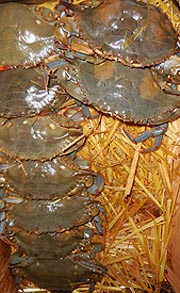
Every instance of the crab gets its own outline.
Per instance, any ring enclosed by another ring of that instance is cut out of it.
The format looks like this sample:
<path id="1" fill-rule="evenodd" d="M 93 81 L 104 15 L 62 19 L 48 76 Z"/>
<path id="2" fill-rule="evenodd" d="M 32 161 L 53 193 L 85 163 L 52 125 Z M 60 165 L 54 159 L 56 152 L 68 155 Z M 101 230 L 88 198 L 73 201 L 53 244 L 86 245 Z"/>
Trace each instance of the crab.
<path id="1" fill-rule="evenodd" d="M 60 84 L 65 87 L 66 91 L 75 98 L 86 104 L 91 105 L 99 111 L 113 116 L 130 123 L 141 125 L 155 126 L 155 129 L 149 132 L 145 136 L 144 134 L 137 138 L 137 142 L 145 140 L 150 136 L 157 136 L 157 139 L 155 143 L 155 150 L 159 147 L 162 136 L 167 129 L 167 123 L 178 118 L 180 115 L 180 100 L 178 95 L 171 95 L 165 93 L 158 83 L 158 77 L 156 80 L 156 74 L 151 69 L 131 68 L 115 61 L 106 61 L 97 65 L 78 60 L 75 60 L 59 66 L 56 73 L 57 79 Z M 53 64 L 49 64 L 52 70 Z"/>
<path id="2" fill-rule="evenodd" d="M 40 67 L 35 68 L 30 68 L 27 70 L 23 68 L 20 68 L 5 70 L 1 72 L 0 87 L 1 87 L 0 102 L 0 115 L 8 118 L 20 116 L 30 116 L 38 114 L 42 112 L 49 112 L 61 109 L 63 105 L 70 97 L 63 91 L 61 87 L 56 84 L 52 79 L 48 86 L 48 92 L 45 88 L 44 77 L 44 70 Z"/>
<path id="3" fill-rule="evenodd" d="M 0 85 L 1 87 L 0 102 L 1 108 L 0 113 L 0 117 L 13 118 L 24 116 L 26 117 L 38 115 L 38 114 L 42 116 L 54 113 L 57 113 L 61 115 L 61 125 L 65 127 L 71 127 L 78 128 L 81 122 L 90 116 L 89 110 L 80 103 L 71 98 L 63 88 L 58 85 L 56 81 L 52 80 L 48 81 L 48 76 L 46 76 L 47 71 L 40 66 L 35 67 L 37 68 L 29 68 L 28 70 L 23 68 L 15 68 L 7 69 L 1 72 L 1 81 Z M 48 83 L 48 89 L 46 83 Z"/>
<path id="4" fill-rule="evenodd" d="M 103 186 L 103 179 L 101 175 L 97 174 L 90 170 L 84 170 L 75 166 L 70 159 L 68 161 L 59 157 L 44 162 L 37 161 L 33 161 L 29 160 L 18 162 L 14 162 L 7 164 L 1 164 L 0 169 L 4 169 L 3 174 L 7 182 L 5 188 L 9 185 L 14 188 L 17 192 L 22 198 L 39 199 L 47 199 L 62 198 L 66 196 L 72 196 L 80 193 L 83 194 L 89 193 L 96 194 L 102 190 Z"/>
<path id="5" fill-rule="evenodd" d="M 15 232 L 13 236 L 13 240 L 19 248 L 18 250 L 20 250 L 28 255 L 36 258 L 53 259 L 61 258 L 70 255 L 73 251 L 77 250 L 84 250 L 88 246 L 93 235 L 93 229 L 85 227 L 81 227 L 77 228 L 74 228 L 69 231 L 65 231 L 61 233 L 56 232 L 50 233 L 46 233 L 38 234 L 33 232 L 31 233 L 21 230 Z"/>
<path id="6" fill-rule="evenodd" d="M 85 137 L 82 132 L 81 128 L 78 129 L 65 127 L 61 126 L 61 115 L 55 114 L 50 115 L 30 117 L 29 118 L 23 117 L 19 117 L 10 119 L 6 119 L 0 118 L 1 123 L 0 132 L 0 142 L 1 150 L 3 151 L 12 158 L 39 160 L 43 161 L 51 159 L 59 154 L 61 156 L 72 152 L 76 150 L 83 145 L 85 141 Z"/>
<path id="7" fill-rule="evenodd" d="M 17 3 L 11 3 L 0 4 L 0 33 L 1 37 L 0 48 L 0 66 L 6 66 L 8 65 L 16 67 L 17 66 L 21 66 L 26 68 L 35 66 L 51 55 L 57 52 L 54 42 L 54 28 L 50 25 L 39 18 L 35 15 L 29 6 Z"/>
<path id="8" fill-rule="evenodd" d="M 91 256 L 82 254 L 77 254 L 71 255 L 65 258 L 55 260 L 39 259 L 38 260 L 32 257 L 25 256 L 21 256 L 16 253 L 11 256 L 11 267 L 14 274 L 26 279 L 28 279 L 39 286 L 41 288 L 45 288 L 52 291 L 61 291 L 71 292 L 82 284 L 90 283 L 90 287 L 89 292 L 93 292 L 95 281 L 99 280 L 107 273 L 107 269 L 103 266 L 91 260 Z"/>
<path id="9" fill-rule="evenodd" d="M 102 223 L 100 213 L 103 213 L 105 217 L 105 212 L 103 208 L 100 203 L 94 200 L 87 196 L 75 195 L 77 196 L 68 197 L 51 201 L 52 200 L 22 200 L 21 198 L 19 203 L 14 205 L 10 210 L 11 218 L 7 222 L 9 226 L 16 226 L 24 230 L 24 231 L 41 233 L 58 232 L 62 232 L 66 230 L 70 230 L 71 228 L 81 226 L 93 220 L 96 226 L 97 230 L 99 234 L 103 234 Z M 31 214 L 31 221 L 29 221 L 29 217 Z M 27 214 L 29 215 L 27 218 Z"/>
<path id="10" fill-rule="evenodd" d="M 78 11 L 75 6 L 64 3 L 69 9 L 65 16 L 60 18 L 59 23 L 57 22 L 55 26 L 55 34 L 57 41 L 57 46 L 63 53 L 67 50 L 70 54 L 74 53 L 75 57 L 83 58 L 88 61 L 97 63 L 104 59 L 117 60 L 130 66 L 140 67 L 144 67 L 155 64 L 158 64 L 173 54 L 177 49 L 178 37 L 167 17 L 155 6 L 131 0 L 106 0 L 95 8 L 83 11 Z M 100 60 L 96 57 L 99 56 Z"/>

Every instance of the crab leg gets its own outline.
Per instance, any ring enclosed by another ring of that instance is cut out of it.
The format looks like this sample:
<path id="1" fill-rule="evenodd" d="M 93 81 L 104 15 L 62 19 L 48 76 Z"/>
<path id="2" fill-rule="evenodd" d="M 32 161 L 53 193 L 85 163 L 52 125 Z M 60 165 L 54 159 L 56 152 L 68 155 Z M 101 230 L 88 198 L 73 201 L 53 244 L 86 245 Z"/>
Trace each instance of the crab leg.
<path id="1" fill-rule="evenodd" d="M 88 193 L 92 194 L 96 194 L 102 190 L 104 186 L 104 180 L 101 174 L 97 174 L 94 178 L 94 184 L 87 189 Z"/>
<path id="2" fill-rule="evenodd" d="M 102 235 L 103 235 L 102 221 L 100 216 L 98 215 L 96 216 L 95 216 L 93 220 L 94 220 L 94 223 L 99 234 Z M 103 213 L 103 215 L 106 221 L 107 221 L 106 213 L 102 205 L 98 204 L 99 211 L 102 213 Z"/>
<path id="3" fill-rule="evenodd" d="M 146 153 L 151 152 L 156 150 L 160 147 L 162 140 L 163 136 L 166 132 L 168 128 L 168 123 L 163 123 L 165 124 L 162 124 L 153 128 L 150 130 L 143 132 L 138 136 L 135 138 L 128 132 L 125 129 L 124 131 L 126 135 L 132 142 L 136 144 L 142 142 L 143 142 L 152 137 L 156 137 L 155 138 L 154 146 L 145 150 L 141 150 L 141 153 Z"/>

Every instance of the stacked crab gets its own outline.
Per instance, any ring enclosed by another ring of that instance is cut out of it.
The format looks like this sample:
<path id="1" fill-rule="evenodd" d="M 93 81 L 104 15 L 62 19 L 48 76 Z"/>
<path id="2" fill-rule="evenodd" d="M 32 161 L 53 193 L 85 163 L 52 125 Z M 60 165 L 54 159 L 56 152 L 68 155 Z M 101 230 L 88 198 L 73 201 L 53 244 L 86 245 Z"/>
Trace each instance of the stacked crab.
<path id="1" fill-rule="evenodd" d="M 1 4 L 0 13 L 1 56 L 0 57 L 2 89 L 1 97 L 3 101 L 1 110 L 0 146 L 2 153 L 2 179 L 5 190 L 11 194 L 5 197 L 3 203 L 13 201 L 13 206 L 8 214 L 3 209 L 2 218 L 8 218 L 6 234 L 13 235 L 14 241 L 23 255 L 16 254 L 12 256 L 11 265 L 16 274 L 52 291 L 71 291 L 88 280 L 93 281 L 106 272 L 105 268 L 94 260 L 95 254 L 103 248 L 96 234 L 102 234 L 102 226 L 99 214 L 103 209 L 93 196 L 101 190 L 103 184 L 101 176 L 92 172 L 85 161 L 74 159 L 72 154 L 84 144 L 84 137 L 79 123 L 84 117 L 80 106 L 69 98 L 74 98 L 84 104 L 91 105 L 99 111 L 131 123 L 154 126 L 149 132 L 134 139 L 128 134 L 129 138 L 136 142 L 142 141 L 151 136 L 156 136 L 156 141 L 151 150 L 158 149 L 168 122 L 180 116 L 180 103 L 178 87 L 180 63 L 178 53 L 178 37 L 167 18 L 157 7 L 133 0 L 92 0 L 90 1 L 78 1 L 80 5 L 74 5 L 67 1 L 57 1 L 48 5 L 23 5 L 19 3 L 11 3 Z M 23 3 L 39 3 L 43 1 L 24 0 Z M 96 224 L 96 229 L 91 225 L 94 219 Z"/>
<path id="2" fill-rule="evenodd" d="M 54 291 L 72 291 L 86 282 L 90 282 L 90 290 L 93 290 L 94 282 L 106 272 L 106 268 L 95 261 L 96 253 L 103 249 L 102 239 L 103 229 L 100 214 L 105 212 L 98 201 L 93 198 L 103 187 L 103 178 L 91 170 L 88 162 L 76 156 L 76 152 L 84 143 L 85 139 L 80 124 L 82 120 L 86 118 L 80 103 L 76 103 L 57 82 L 52 76 L 49 81 L 44 59 L 57 53 L 54 42 L 54 26 L 38 18 L 33 11 L 36 8 L 16 3 L 9 3 L 0 5 L 0 22 L 4 23 L 1 27 L 1 40 L 0 49 L 4 57 L 1 58 L 1 111 L 0 143 L 1 153 L 1 185 L 5 191 L 1 193 L 1 218 L 0 227 L 1 239 L 15 246 L 16 251 L 11 258 L 11 266 L 14 273 L 19 276 L 34 283 L 40 287 Z"/>
<path id="3" fill-rule="evenodd" d="M 84 12 L 73 9 L 72 5 L 67 5 L 66 17 L 62 18 L 60 24 L 56 26 L 55 33 L 57 41 L 57 46 L 65 57 L 71 59 L 71 63 L 67 64 L 61 66 L 57 73 L 57 77 L 60 84 L 64 86 L 69 94 L 75 98 L 86 104 L 91 105 L 101 112 L 111 115 L 126 122 L 142 125 L 148 125 L 152 127 L 152 130 L 134 139 L 127 133 L 130 139 L 136 143 L 143 141 L 152 136 L 156 137 L 155 144 L 149 151 L 155 150 L 160 146 L 163 135 L 167 129 L 167 122 L 177 119 L 180 115 L 180 103 L 178 86 L 180 83 L 180 63 L 178 34 L 174 30 L 167 17 L 156 7 L 139 1 L 129 0 L 105 0 L 96 7 L 82 11 Z"/>

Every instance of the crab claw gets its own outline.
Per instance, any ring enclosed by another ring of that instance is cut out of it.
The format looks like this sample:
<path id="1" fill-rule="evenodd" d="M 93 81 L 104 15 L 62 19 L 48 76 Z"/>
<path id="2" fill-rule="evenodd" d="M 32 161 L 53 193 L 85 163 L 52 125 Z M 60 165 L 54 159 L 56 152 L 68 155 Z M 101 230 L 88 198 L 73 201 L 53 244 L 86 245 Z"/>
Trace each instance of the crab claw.
<path id="1" fill-rule="evenodd" d="M 102 191 L 102 190 L 104 186 L 104 179 L 102 175 L 100 174 L 96 174 L 94 177 L 94 181 L 93 185 L 90 186 L 87 191 L 88 191 L 88 193 L 96 195 L 94 194 L 96 194 Z"/>

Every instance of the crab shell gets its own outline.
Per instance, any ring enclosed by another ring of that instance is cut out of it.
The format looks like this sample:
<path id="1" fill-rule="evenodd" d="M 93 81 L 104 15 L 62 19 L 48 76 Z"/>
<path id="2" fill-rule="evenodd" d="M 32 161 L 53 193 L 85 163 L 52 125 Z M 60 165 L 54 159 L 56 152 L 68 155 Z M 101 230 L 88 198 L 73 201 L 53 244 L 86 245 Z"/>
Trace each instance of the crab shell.
<path id="1" fill-rule="evenodd" d="M 6 180 L 7 184 L 14 188 L 20 196 L 24 198 L 37 199 L 45 199 L 62 198 L 66 196 L 80 194 L 78 193 L 85 194 L 92 185 L 93 185 L 97 174 L 92 171 L 88 170 L 84 170 L 76 167 L 71 163 L 66 162 L 62 158 L 58 157 L 50 161 L 41 162 L 39 161 L 33 161 L 29 160 L 10 164 L 5 170 L 3 174 Z"/>
<path id="2" fill-rule="evenodd" d="M 11 265 L 13 269 L 14 274 L 29 280 L 36 284 L 41 288 L 46 288 L 53 291 L 61 291 L 71 292 L 82 284 L 93 281 L 99 280 L 106 272 L 106 268 L 103 266 L 94 262 L 87 260 L 83 262 L 82 257 L 78 256 L 70 257 L 65 258 L 56 260 L 48 260 L 44 259 L 40 260 L 36 260 L 35 258 L 25 257 L 18 257 L 15 255 L 11 255 Z"/>
<path id="3" fill-rule="evenodd" d="M 155 6 L 131 0 L 106 0 L 96 8 L 83 11 L 76 11 L 74 7 L 72 7 L 72 16 L 68 16 L 60 20 L 59 28 L 56 24 L 55 32 L 60 48 L 76 51 L 89 55 L 97 54 L 98 55 L 105 59 L 118 60 L 125 64 L 137 67 L 143 67 L 159 63 L 173 54 L 177 49 L 177 44 L 178 38 L 168 18 Z"/>
<path id="4" fill-rule="evenodd" d="M 0 98 L 0 115 L 8 118 L 20 116 L 30 116 L 44 112 L 53 111 L 62 108 L 63 104 L 69 99 L 69 96 L 63 91 L 61 87 L 56 84 L 52 79 L 48 87 L 48 92 L 45 88 L 44 81 L 44 69 L 40 68 L 30 68 L 27 70 L 23 68 L 19 68 L 6 70 L 1 72 L 0 85 L 1 89 Z"/>
<path id="5" fill-rule="evenodd" d="M 70 128 L 64 127 L 60 125 L 61 121 L 61 117 L 56 114 L 44 116 L 37 116 L 28 118 L 20 117 L 7 120 L 1 119 L 0 137 L 0 141 L 1 151 L 3 151 L 12 158 L 39 160 L 44 161 L 52 158 L 59 154 L 61 156 L 72 152 L 80 147 L 84 144 L 85 139 L 82 133 L 81 129 Z"/>
<path id="6" fill-rule="evenodd" d="M 91 220 L 100 213 L 98 202 L 92 200 L 90 197 L 77 196 L 73 197 L 67 197 L 63 199 L 54 201 L 38 200 L 24 200 L 14 206 L 11 211 L 12 219 L 14 219 L 17 226 L 21 228 L 26 231 L 33 232 L 37 231 L 38 233 L 55 232 L 59 232 L 83 225 Z M 32 219 L 29 221 L 29 217 Z M 29 215 L 27 218 L 27 214 Z"/>
<path id="7" fill-rule="evenodd" d="M 55 259 L 64 257 L 69 255 L 73 250 L 83 248 L 88 242 L 90 240 L 85 238 L 88 233 L 90 239 L 93 235 L 93 230 L 87 231 L 87 228 L 81 227 L 79 228 L 74 228 L 69 231 L 65 231 L 61 233 L 56 232 L 52 233 L 45 233 L 39 234 L 35 233 L 31 233 L 24 231 L 19 231 L 14 233 L 13 239 L 19 247 L 20 250 L 24 252 L 29 256 L 33 256 L 40 259 L 44 258 L 45 259 Z"/>
<path id="8" fill-rule="evenodd" d="M 8 3 L 4 4 L 0 4 L 0 33 L 1 37 L 0 46 L 0 65 L 21 66 L 26 68 L 30 67 L 35 66 L 41 62 L 46 58 L 56 52 L 56 49 L 54 45 L 54 30 L 52 26 L 42 20 L 37 18 L 32 12 L 31 7 L 17 3 Z"/>
<path id="9" fill-rule="evenodd" d="M 179 96 L 165 94 L 159 85 L 151 69 L 131 68 L 115 61 L 106 61 L 98 65 L 90 64 L 89 63 L 75 60 L 74 65 L 66 64 L 66 67 L 60 67 L 57 73 L 57 77 L 60 84 L 64 86 L 69 94 L 82 102 L 93 106 L 98 110 L 116 117 L 126 122 L 130 122 L 143 125 L 157 125 L 165 123 L 169 121 L 174 120 L 180 116 L 180 101 Z"/>

